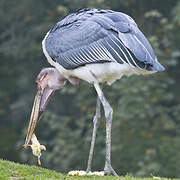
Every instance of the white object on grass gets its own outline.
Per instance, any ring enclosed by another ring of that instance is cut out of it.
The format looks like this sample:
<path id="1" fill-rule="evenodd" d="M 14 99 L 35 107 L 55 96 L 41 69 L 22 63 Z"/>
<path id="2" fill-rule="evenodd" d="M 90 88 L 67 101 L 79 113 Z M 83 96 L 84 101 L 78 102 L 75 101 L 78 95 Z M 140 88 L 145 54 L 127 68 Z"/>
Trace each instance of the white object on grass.
<path id="1" fill-rule="evenodd" d="M 79 170 L 81 171 L 76 170 L 74 171 L 72 171 L 68 172 L 68 175 L 71 176 L 104 176 L 104 171 L 99 171 L 91 172 L 91 171 L 87 173 L 85 172 L 87 171 Z"/>

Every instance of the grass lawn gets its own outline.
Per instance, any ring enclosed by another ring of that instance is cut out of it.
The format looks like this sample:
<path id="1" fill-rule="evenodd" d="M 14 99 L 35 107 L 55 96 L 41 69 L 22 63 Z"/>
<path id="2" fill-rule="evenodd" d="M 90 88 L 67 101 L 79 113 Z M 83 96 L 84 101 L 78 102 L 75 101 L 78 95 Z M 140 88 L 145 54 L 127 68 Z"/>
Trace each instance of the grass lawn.
<path id="1" fill-rule="evenodd" d="M 0 160 L 0 180 L 25 180 L 23 179 L 32 180 L 53 180 L 57 179 L 64 180 L 92 180 L 90 179 L 97 180 L 117 180 L 115 179 L 124 180 L 169 180 L 171 179 L 157 177 L 145 178 L 136 178 L 128 176 L 122 177 L 120 176 L 119 178 L 111 176 L 107 176 L 101 177 L 93 176 L 89 177 L 85 176 L 81 177 L 73 176 L 69 176 L 65 174 L 58 173 L 54 171 L 39 167 L 35 166 L 24 165 L 8 161 L 4 160 Z"/>

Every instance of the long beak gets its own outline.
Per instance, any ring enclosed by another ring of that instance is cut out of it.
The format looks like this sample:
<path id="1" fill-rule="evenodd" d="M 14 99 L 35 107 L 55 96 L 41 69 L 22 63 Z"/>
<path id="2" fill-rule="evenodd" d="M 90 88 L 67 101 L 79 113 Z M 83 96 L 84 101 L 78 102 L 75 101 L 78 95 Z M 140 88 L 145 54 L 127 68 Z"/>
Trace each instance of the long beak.
<path id="1" fill-rule="evenodd" d="M 51 95 L 53 94 L 54 90 L 48 89 L 45 88 L 42 94 L 42 91 L 38 89 L 37 93 L 35 97 L 33 106 L 31 114 L 29 123 L 28 128 L 28 129 L 25 142 L 24 147 L 25 148 L 27 148 L 34 132 L 40 117 L 40 116 L 44 110 L 48 102 Z"/>
<path id="2" fill-rule="evenodd" d="M 35 97 L 33 106 L 30 118 L 28 129 L 25 142 L 24 147 L 26 148 L 28 145 L 31 139 L 33 134 L 39 118 L 40 105 L 41 101 L 42 95 L 39 89 Z"/>

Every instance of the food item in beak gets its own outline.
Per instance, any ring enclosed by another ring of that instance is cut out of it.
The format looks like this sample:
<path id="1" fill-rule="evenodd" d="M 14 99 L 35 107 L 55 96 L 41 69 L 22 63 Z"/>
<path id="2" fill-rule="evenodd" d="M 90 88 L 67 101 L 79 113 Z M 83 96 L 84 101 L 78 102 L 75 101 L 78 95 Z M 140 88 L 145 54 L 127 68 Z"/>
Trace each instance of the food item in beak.
<path id="1" fill-rule="evenodd" d="M 53 91 L 52 90 L 45 92 L 47 91 L 43 91 L 43 94 L 41 89 L 38 89 L 38 91 L 35 97 L 33 106 L 29 123 L 28 129 L 24 146 L 24 148 L 26 148 L 30 146 L 32 150 L 33 155 L 37 156 L 38 158 L 38 165 L 41 165 L 40 157 L 41 155 L 41 150 L 46 150 L 46 148 L 45 146 L 40 144 L 35 135 L 34 132 L 38 122 L 40 115 L 44 110 L 50 95 L 51 95 Z M 32 143 L 32 145 L 29 145 L 30 139 Z"/>
<path id="2" fill-rule="evenodd" d="M 39 117 L 40 106 L 42 94 L 40 90 L 39 89 L 35 97 L 33 106 L 30 119 L 27 133 L 25 142 L 24 147 L 24 148 L 28 147 L 28 145 L 31 139 L 38 121 Z"/>
<path id="3" fill-rule="evenodd" d="M 33 134 L 31 139 L 32 145 L 27 145 L 31 147 L 33 155 L 38 157 L 38 165 L 41 166 L 41 161 L 40 160 L 41 154 L 41 150 L 46 150 L 46 148 L 43 144 L 42 146 L 37 139 L 38 138 L 34 135 L 36 134 Z"/>

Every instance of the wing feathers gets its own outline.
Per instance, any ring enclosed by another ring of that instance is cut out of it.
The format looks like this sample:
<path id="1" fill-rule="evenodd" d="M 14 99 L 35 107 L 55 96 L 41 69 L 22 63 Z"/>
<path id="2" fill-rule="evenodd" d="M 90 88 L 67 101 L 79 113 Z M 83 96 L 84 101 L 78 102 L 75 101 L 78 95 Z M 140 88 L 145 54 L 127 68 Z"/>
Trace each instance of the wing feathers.
<path id="1" fill-rule="evenodd" d="M 55 27 L 51 30 L 49 34 L 45 40 L 45 47 L 49 55 L 66 69 L 71 69 L 79 67 L 79 66 L 91 63 L 116 62 L 121 64 L 125 63 L 130 65 L 132 68 L 136 67 L 142 69 L 146 68 L 146 65 L 151 65 L 156 62 L 153 50 L 146 38 L 138 28 L 134 20 L 127 15 L 122 13 L 111 11 L 92 9 L 87 9 L 85 10 L 81 10 L 75 13 L 71 14 L 67 16 L 61 21 L 57 23 Z"/>

